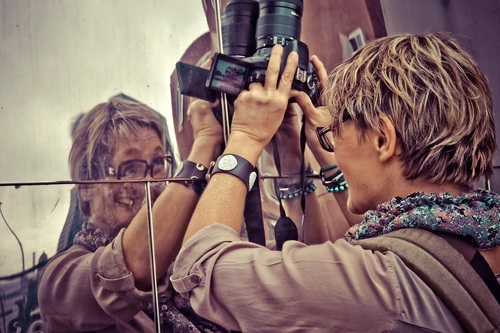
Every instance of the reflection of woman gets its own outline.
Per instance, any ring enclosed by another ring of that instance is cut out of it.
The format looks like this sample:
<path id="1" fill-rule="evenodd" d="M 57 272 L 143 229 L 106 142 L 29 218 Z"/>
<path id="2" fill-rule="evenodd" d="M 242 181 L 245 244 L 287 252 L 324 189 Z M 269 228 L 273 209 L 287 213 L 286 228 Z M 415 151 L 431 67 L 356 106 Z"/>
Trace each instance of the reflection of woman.
<path id="1" fill-rule="evenodd" d="M 147 219 L 144 184 L 140 182 L 120 182 L 101 184 L 78 184 L 78 193 L 80 212 L 85 221 L 71 248 L 55 256 L 48 264 L 41 275 L 39 286 L 39 302 L 44 322 L 49 332 L 151 332 L 155 330 L 152 301 Z M 165 156 L 165 135 L 157 114 L 145 105 L 112 98 L 108 103 L 99 104 L 85 115 L 75 133 L 69 160 L 73 180 L 116 180 L 164 178 L 169 175 L 169 157 Z M 200 188 L 173 182 L 164 189 L 152 182 L 153 212 L 157 274 L 159 281 L 160 320 L 163 331 L 224 331 L 219 327 L 196 316 L 185 301 L 168 286 L 167 269 L 177 253 L 188 221 L 199 196 Z M 181 177 L 188 177 L 193 174 L 201 175 L 220 150 L 221 131 L 208 103 L 194 101 L 190 116 L 193 128 L 196 135 L 189 159 L 183 163 Z"/>

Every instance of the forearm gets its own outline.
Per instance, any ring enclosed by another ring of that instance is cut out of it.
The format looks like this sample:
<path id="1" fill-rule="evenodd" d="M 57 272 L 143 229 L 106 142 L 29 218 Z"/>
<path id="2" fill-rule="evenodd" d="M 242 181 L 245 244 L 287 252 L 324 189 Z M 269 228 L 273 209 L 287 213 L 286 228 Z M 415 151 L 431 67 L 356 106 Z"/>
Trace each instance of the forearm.
<path id="1" fill-rule="evenodd" d="M 273 47 L 266 74 L 265 84 L 255 83 L 251 84 L 248 90 L 242 91 L 234 103 L 235 110 L 231 125 L 231 132 L 224 153 L 237 155 L 244 159 L 254 167 L 260 155 L 279 127 L 283 119 L 290 95 L 291 84 L 298 62 L 298 54 L 294 51 L 288 56 L 285 68 L 279 80 L 280 63 L 283 52 L 282 46 L 277 45 Z M 213 175 L 193 215 L 184 239 L 184 243 L 195 233 L 206 226 L 216 223 L 221 223 L 230 227 L 239 233 L 241 229 L 245 200 L 248 190 L 245 183 L 236 176 L 222 172 Z"/>
<path id="2" fill-rule="evenodd" d="M 180 183 L 171 182 L 153 205 L 153 226 L 156 261 L 156 269 L 158 278 L 163 276 L 179 251 L 183 237 L 192 214 L 199 199 L 199 195 L 192 189 Z M 144 206 L 125 232 L 123 240 L 124 253 L 127 265 L 134 276 L 137 285 L 140 289 L 147 290 L 151 284 L 151 279 L 149 235 L 147 210 Z M 195 141 L 188 160 L 196 163 L 200 163 L 208 168 L 210 163 L 220 153 L 220 146 L 216 143 L 205 141 L 200 138 Z"/>
<path id="3" fill-rule="evenodd" d="M 241 229 L 245 199 L 248 192 L 246 186 L 240 179 L 233 175 L 224 173 L 217 173 L 212 176 L 197 206 L 185 235 L 184 242 L 186 242 L 192 235 L 206 226 L 215 223 L 219 223 L 224 224 L 234 229 L 239 233 Z M 233 133 L 230 138 L 223 154 L 234 154 L 242 157 L 255 166 L 263 148 L 259 146 L 246 141 L 244 136 Z"/>

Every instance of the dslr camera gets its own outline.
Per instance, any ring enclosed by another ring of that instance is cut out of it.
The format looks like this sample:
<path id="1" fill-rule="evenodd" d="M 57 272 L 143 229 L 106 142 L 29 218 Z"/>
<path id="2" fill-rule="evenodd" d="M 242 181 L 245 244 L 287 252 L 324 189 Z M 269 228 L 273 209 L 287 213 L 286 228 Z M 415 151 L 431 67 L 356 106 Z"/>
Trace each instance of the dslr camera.
<path id="1" fill-rule="evenodd" d="M 276 44 L 282 45 L 284 49 L 280 71 L 280 76 L 283 71 L 288 56 L 293 50 L 299 54 L 299 61 L 292 85 L 292 89 L 306 92 L 315 105 L 319 96 L 319 85 L 317 72 L 309 58 L 309 53 L 307 45 L 300 41 L 303 0 L 232 0 L 227 5 L 221 19 L 221 24 L 223 47 L 223 53 L 214 53 L 210 70 L 179 62 L 176 65 L 181 94 L 212 101 L 217 98 L 217 92 L 221 92 L 231 96 L 236 96 L 254 82 L 264 83 L 266 71 L 272 48 Z"/>

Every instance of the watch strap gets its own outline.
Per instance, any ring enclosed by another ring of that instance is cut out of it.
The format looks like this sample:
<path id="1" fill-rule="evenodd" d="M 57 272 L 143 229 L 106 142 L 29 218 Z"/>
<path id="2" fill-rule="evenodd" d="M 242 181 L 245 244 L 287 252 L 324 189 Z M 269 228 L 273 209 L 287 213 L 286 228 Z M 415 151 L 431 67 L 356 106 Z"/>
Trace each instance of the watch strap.
<path id="1" fill-rule="evenodd" d="M 199 195 L 201 195 L 207 183 L 206 179 L 208 170 L 203 164 L 190 161 L 187 160 L 182 162 L 180 169 L 175 174 L 174 178 L 186 178 L 186 180 L 179 182 L 191 188 Z"/>
<path id="2" fill-rule="evenodd" d="M 248 191 L 251 190 L 256 180 L 257 176 L 256 168 L 248 161 L 242 157 L 237 155 L 231 154 L 222 154 L 217 160 L 213 166 L 211 173 L 211 175 L 218 173 L 227 173 L 235 176 L 242 180 L 246 186 Z"/>

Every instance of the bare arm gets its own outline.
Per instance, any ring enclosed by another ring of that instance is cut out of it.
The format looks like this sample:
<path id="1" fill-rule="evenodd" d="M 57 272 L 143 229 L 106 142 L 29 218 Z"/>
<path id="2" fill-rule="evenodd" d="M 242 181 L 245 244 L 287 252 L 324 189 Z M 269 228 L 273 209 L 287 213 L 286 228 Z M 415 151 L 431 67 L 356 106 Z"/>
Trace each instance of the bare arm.
<path id="1" fill-rule="evenodd" d="M 180 183 L 171 182 L 157 199 L 153 206 L 154 235 L 157 275 L 162 278 L 180 249 L 181 242 L 194 209 L 199 199 L 198 193 Z M 194 100 L 191 104 L 188 112 L 195 134 L 195 139 L 188 160 L 196 163 L 200 163 L 208 168 L 211 161 L 217 158 L 220 152 L 220 146 L 222 139 L 222 132 L 220 127 L 212 113 L 211 104 L 200 100 Z M 150 289 L 151 284 L 147 216 L 147 207 L 143 207 L 125 231 L 122 244 L 126 263 L 128 268 L 133 274 L 138 288 L 144 290 Z"/>
<path id="2" fill-rule="evenodd" d="M 256 83 L 251 84 L 248 91 L 242 91 L 235 102 L 235 112 L 232 123 L 232 129 L 224 153 L 239 155 L 255 166 L 260 155 L 273 136 L 283 120 L 290 93 L 292 80 L 298 61 L 297 53 L 292 53 L 288 58 L 284 72 L 277 86 L 280 63 L 283 50 L 281 46 L 274 46 L 266 74 L 266 81 L 264 85 Z M 239 233 L 241 227 L 245 198 L 247 191 L 245 184 L 238 178 L 233 175 L 224 173 L 218 173 L 213 175 L 193 215 L 184 239 L 186 241 L 195 233 L 204 227 L 217 222 L 227 225 Z"/>

